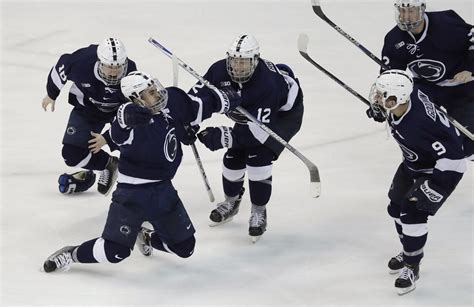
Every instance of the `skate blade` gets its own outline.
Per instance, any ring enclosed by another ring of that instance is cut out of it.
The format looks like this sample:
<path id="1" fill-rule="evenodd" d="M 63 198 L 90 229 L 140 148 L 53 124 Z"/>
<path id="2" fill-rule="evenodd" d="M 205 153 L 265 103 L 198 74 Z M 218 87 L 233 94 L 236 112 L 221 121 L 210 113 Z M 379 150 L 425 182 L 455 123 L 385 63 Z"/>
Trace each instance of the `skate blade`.
<path id="1" fill-rule="evenodd" d="M 261 237 L 261 234 L 260 236 L 251 236 L 251 240 L 254 245 Z"/>
<path id="2" fill-rule="evenodd" d="M 409 293 L 416 289 L 416 286 L 414 285 L 410 286 L 412 287 L 402 288 L 397 288 L 398 290 L 398 295 L 401 296 Z"/>
<path id="3" fill-rule="evenodd" d="M 389 274 L 393 275 L 394 274 L 399 274 L 401 270 L 402 269 L 395 270 L 389 269 Z"/>
<path id="4" fill-rule="evenodd" d="M 209 224 L 209 227 L 214 227 L 222 225 L 229 222 L 233 220 L 233 217 L 231 217 L 221 222 L 216 223 L 216 222 L 211 221 Z"/>

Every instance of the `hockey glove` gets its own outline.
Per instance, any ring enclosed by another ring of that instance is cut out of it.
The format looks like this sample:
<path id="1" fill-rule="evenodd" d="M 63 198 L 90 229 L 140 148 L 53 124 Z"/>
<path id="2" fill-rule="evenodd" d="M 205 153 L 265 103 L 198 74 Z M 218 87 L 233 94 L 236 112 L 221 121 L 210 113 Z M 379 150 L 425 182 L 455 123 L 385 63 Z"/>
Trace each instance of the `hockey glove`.
<path id="1" fill-rule="evenodd" d="M 228 148 L 232 147 L 233 141 L 232 132 L 232 128 L 228 127 L 220 126 L 222 127 L 209 127 L 202 131 L 197 134 L 198 139 L 209 149 L 213 151 L 226 147 Z"/>
<path id="2" fill-rule="evenodd" d="M 234 109 L 240 105 L 241 103 L 241 97 L 232 87 L 228 86 L 221 89 L 216 89 L 211 91 L 217 99 L 219 103 L 218 103 L 217 107 L 216 112 L 222 113 L 226 113 Z"/>
<path id="3" fill-rule="evenodd" d="M 435 214 L 445 201 L 448 196 L 441 188 L 431 182 L 431 181 L 424 177 L 416 180 L 413 186 L 407 195 L 409 200 L 416 203 L 417 210 L 426 211 L 431 215 L 435 215 Z"/>
<path id="4" fill-rule="evenodd" d="M 180 140 L 183 144 L 187 145 L 191 145 L 192 144 L 196 141 L 197 137 L 197 135 L 196 135 L 200 128 L 199 125 L 195 126 L 190 126 L 184 126 L 184 133 Z"/>
<path id="5" fill-rule="evenodd" d="M 128 128 L 126 127 L 135 128 L 141 126 L 147 125 L 150 121 L 152 117 L 151 110 L 140 106 L 132 102 L 130 102 L 120 106 L 117 112 L 117 120 L 119 124 L 122 128 Z"/>
<path id="6" fill-rule="evenodd" d="M 379 107 L 381 106 L 375 104 L 371 104 L 370 108 L 366 110 L 366 112 L 367 116 L 377 122 L 384 122 L 386 119 L 386 114 L 382 107 Z"/>

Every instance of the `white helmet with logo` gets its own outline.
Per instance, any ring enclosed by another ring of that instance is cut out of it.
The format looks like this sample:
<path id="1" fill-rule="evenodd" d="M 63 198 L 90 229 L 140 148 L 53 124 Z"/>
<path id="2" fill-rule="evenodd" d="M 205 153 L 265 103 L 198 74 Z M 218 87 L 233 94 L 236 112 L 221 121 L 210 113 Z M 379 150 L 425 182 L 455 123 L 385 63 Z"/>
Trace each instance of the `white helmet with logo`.
<path id="1" fill-rule="evenodd" d="M 426 7 L 426 0 L 395 0 L 394 7 L 395 5 L 395 19 L 399 28 L 404 31 L 409 31 L 419 26 L 423 22 L 424 18 L 424 14 Z"/>
<path id="2" fill-rule="evenodd" d="M 161 83 L 155 78 L 145 73 L 137 71 L 133 71 L 121 79 L 121 90 L 124 96 L 133 102 L 151 110 L 153 114 L 159 113 L 162 109 L 166 107 L 168 99 L 168 95 L 167 91 Z"/>
<path id="3" fill-rule="evenodd" d="M 260 55 L 259 45 L 256 39 L 251 35 L 244 34 L 237 37 L 231 45 L 227 53 L 226 67 L 229 75 L 234 82 L 241 83 L 247 82 L 252 76 L 257 66 Z"/>
<path id="4" fill-rule="evenodd" d="M 370 96 L 371 102 L 380 104 L 387 110 L 392 110 L 396 108 L 401 104 L 405 104 L 410 101 L 410 96 L 413 90 L 413 78 L 411 72 L 402 70 L 392 69 L 383 72 L 376 80 L 372 87 Z M 390 106 L 386 104 L 388 100 L 396 102 Z"/>
<path id="5" fill-rule="evenodd" d="M 101 78 L 109 85 L 116 85 L 120 83 L 120 79 L 125 76 L 127 68 L 127 62 L 128 62 L 126 50 L 124 45 L 119 39 L 115 38 L 107 38 L 100 44 L 97 49 L 98 65 L 98 73 Z"/>

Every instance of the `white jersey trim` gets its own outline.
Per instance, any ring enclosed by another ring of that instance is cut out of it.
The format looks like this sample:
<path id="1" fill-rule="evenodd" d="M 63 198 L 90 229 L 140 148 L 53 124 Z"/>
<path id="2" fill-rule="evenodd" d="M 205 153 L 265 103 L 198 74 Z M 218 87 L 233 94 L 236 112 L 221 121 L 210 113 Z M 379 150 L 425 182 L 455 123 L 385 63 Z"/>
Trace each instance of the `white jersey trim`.
<path id="1" fill-rule="evenodd" d="M 255 138 L 256 139 L 262 144 L 268 139 L 269 135 L 267 132 L 266 132 L 255 123 L 251 122 L 248 122 L 247 124 L 248 126 L 250 131 Z"/>
<path id="2" fill-rule="evenodd" d="M 76 96 L 78 103 L 84 106 L 84 95 L 81 90 L 77 87 L 75 83 L 72 83 L 72 85 L 70 89 L 70 93 Z"/>
<path id="3" fill-rule="evenodd" d="M 53 67 L 53 68 L 50 75 L 53 82 L 60 91 L 63 87 L 65 83 L 65 82 L 63 83 L 59 75 L 57 69 L 56 71 L 56 67 Z"/>
<path id="4" fill-rule="evenodd" d="M 452 171 L 460 173 L 465 173 L 467 169 L 467 167 L 465 159 L 460 159 L 454 160 L 446 158 L 441 158 L 443 159 L 439 159 L 436 163 L 435 168 L 441 171 Z"/>
<path id="5" fill-rule="evenodd" d="M 193 126 L 195 126 L 201 123 L 202 121 L 203 108 L 203 104 L 202 100 L 199 97 L 191 95 L 188 95 L 191 99 L 199 104 L 197 115 L 194 121 L 193 121 L 189 123 Z"/>
<path id="6" fill-rule="evenodd" d="M 299 87 L 297 83 L 294 79 L 289 76 L 282 74 L 283 77 L 290 87 L 289 89 L 288 96 L 286 104 L 281 107 L 280 107 L 279 111 L 288 111 L 292 109 L 293 107 L 299 91 Z"/>
<path id="7" fill-rule="evenodd" d="M 118 173 L 117 182 L 120 183 L 130 184 L 135 185 L 151 183 L 154 183 L 162 181 L 163 180 L 155 180 L 145 179 L 129 176 L 123 174 L 119 172 Z"/>

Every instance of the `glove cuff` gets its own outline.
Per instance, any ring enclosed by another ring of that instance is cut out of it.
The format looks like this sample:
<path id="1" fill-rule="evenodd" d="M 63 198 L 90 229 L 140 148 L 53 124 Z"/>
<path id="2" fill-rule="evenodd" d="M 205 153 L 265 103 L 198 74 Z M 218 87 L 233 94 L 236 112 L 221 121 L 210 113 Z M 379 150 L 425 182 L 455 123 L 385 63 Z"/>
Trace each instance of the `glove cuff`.
<path id="1" fill-rule="evenodd" d="M 214 89 L 213 91 L 217 96 L 219 100 L 221 105 L 219 110 L 217 112 L 222 114 L 228 112 L 230 107 L 230 101 L 228 96 L 222 91 L 218 89 Z"/>
<path id="2" fill-rule="evenodd" d="M 124 112 L 126 107 L 131 104 L 133 104 L 133 102 L 127 102 L 129 103 L 122 104 L 119 108 L 117 112 L 117 122 L 119 123 L 120 127 L 124 129 L 128 128 L 128 127 L 125 122 L 125 116 Z"/>
<path id="3" fill-rule="evenodd" d="M 223 126 L 221 127 L 217 127 L 220 129 L 221 133 L 221 142 L 222 146 L 227 148 L 231 148 L 233 144 L 232 129 L 231 127 L 227 127 Z"/>

